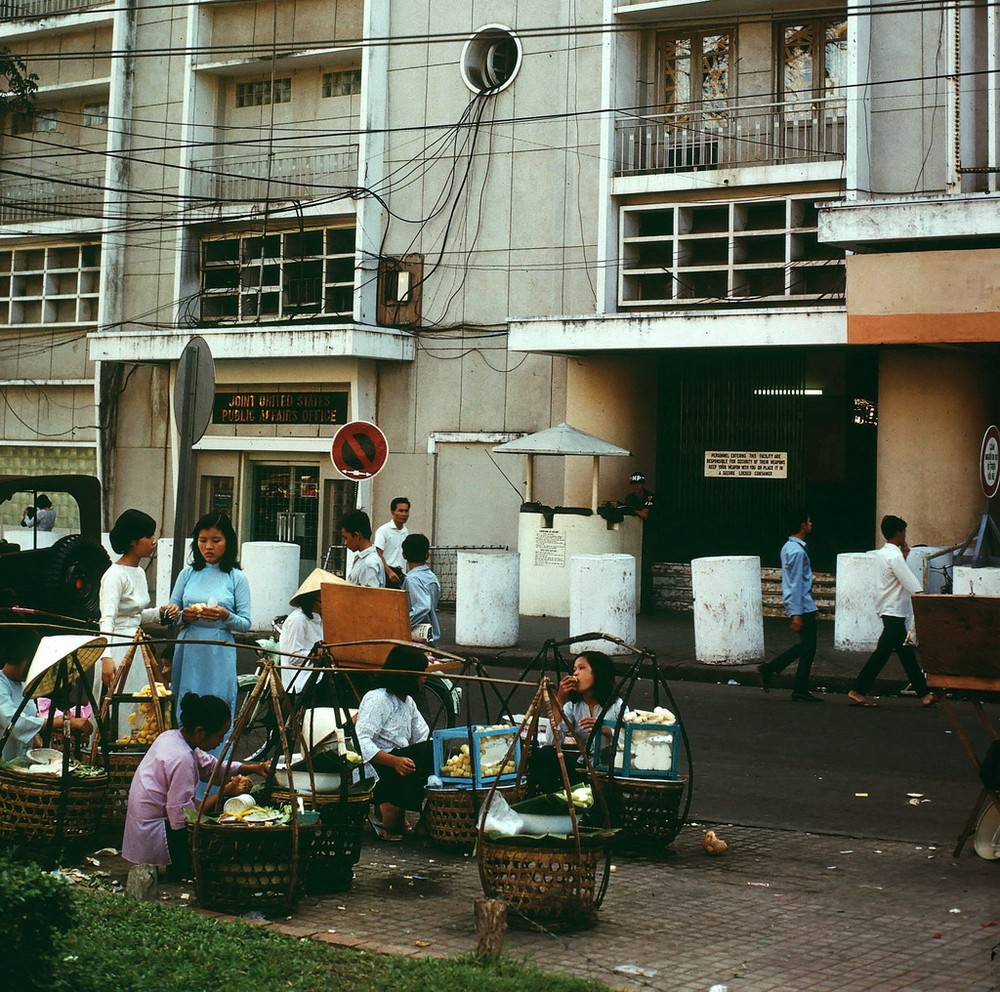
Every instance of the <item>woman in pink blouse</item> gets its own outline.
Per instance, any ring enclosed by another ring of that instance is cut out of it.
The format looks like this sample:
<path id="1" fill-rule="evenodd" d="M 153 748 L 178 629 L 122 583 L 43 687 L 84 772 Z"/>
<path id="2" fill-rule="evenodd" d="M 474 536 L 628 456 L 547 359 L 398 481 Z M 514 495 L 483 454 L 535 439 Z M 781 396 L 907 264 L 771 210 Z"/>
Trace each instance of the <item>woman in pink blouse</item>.
<path id="1" fill-rule="evenodd" d="M 167 731 L 158 736 L 141 762 L 130 785 L 122 853 L 131 863 L 169 866 L 168 877 L 186 878 L 190 867 L 185 810 L 196 808 L 195 792 L 199 782 L 210 778 L 218 760 L 206 752 L 220 745 L 231 725 L 229 705 L 218 697 L 187 692 L 180 703 L 180 729 Z M 244 763 L 233 761 L 229 765 L 230 778 L 220 790 L 202 802 L 203 809 L 213 806 L 220 795 L 232 795 L 241 791 L 236 773 L 266 775 L 270 762 Z"/>

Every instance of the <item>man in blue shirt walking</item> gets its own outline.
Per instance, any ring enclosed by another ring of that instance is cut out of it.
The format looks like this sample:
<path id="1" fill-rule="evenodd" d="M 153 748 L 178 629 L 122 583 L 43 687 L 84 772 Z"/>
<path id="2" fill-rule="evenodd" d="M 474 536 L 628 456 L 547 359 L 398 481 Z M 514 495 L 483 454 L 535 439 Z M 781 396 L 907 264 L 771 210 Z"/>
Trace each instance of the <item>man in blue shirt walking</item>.
<path id="1" fill-rule="evenodd" d="M 817 643 L 817 609 L 811 593 L 813 576 L 806 543 L 813 526 L 810 515 L 803 510 L 794 514 L 790 522 L 792 532 L 781 549 L 782 588 L 784 607 L 790 619 L 790 629 L 798 634 L 799 643 L 758 668 L 761 684 L 765 691 L 769 691 L 774 676 L 798 659 L 798 664 L 791 700 L 798 702 L 823 702 L 822 698 L 809 692 L 809 679 Z"/>

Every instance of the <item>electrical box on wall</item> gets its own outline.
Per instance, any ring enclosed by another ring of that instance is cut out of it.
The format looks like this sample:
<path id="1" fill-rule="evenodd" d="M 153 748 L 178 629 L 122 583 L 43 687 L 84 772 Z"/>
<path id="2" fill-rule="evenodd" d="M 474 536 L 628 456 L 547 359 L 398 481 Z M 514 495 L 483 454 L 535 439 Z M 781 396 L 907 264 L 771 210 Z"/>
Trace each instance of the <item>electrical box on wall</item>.
<path id="1" fill-rule="evenodd" d="M 419 254 L 410 254 L 380 259 L 378 275 L 378 301 L 377 320 L 380 325 L 391 326 L 419 326 L 421 319 L 421 308 L 423 269 L 423 256 Z"/>

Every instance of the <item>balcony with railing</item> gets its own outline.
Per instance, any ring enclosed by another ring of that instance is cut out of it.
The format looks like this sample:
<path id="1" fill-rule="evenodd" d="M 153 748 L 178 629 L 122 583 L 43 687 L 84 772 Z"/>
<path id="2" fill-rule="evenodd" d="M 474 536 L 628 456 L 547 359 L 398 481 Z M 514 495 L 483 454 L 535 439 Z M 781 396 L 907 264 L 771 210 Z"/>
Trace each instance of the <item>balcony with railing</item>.
<path id="1" fill-rule="evenodd" d="M 615 173 L 616 177 L 694 172 L 709 169 L 725 169 L 838 161 L 845 159 L 846 101 L 842 97 L 765 103 L 760 102 L 718 101 L 681 111 L 652 115 L 620 114 L 616 122 Z"/>
<path id="2" fill-rule="evenodd" d="M 109 5 L 110 0 L 0 0 L 0 21 L 25 20 L 75 13 L 95 7 Z"/>
<path id="3" fill-rule="evenodd" d="M 103 174 L 86 173 L 74 174 L 67 173 L 58 177 L 40 176 L 12 179 L 0 178 L 0 226 L 45 221 L 68 221 L 84 218 L 99 218 L 103 215 L 105 180 Z"/>
<path id="4" fill-rule="evenodd" d="M 209 207 L 244 206 L 248 203 L 295 201 L 306 203 L 336 199 L 357 184 L 358 160 L 358 145 L 352 144 L 321 150 L 295 152 L 286 148 L 276 149 L 270 157 L 260 154 L 252 156 L 221 156 L 193 162 L 192 206 L 197 209 Z"/>

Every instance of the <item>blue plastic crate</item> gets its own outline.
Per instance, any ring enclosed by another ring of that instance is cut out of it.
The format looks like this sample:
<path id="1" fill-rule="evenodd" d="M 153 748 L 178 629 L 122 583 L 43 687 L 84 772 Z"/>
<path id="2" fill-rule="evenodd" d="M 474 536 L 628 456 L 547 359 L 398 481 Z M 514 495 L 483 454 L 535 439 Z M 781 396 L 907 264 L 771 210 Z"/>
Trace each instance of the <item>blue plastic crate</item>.
<path id="1" fill-rule="evenodd" d="M 518 728 L 513 725 L 493 728 L 477 727 L 471 731 L 471 749 L 469 727 L 438 730 L 433 731 L 434 774 L 447 786 L 462 788 L 488 788 L 497 777 L 496 770 L 490 766 L 502 761 L 510 745 L 511 739 L 516 742 L 510 760 L 512 766 L 510 771 L 499 776 L 500 784 L 513 783 L 516 779 L 516 770 L 520 762 L 521 744 Z M 454 769 L 447 769 L 447 762 L 455 756 L 464 753 L 469 755 L 468 768 L 470 774 L 455 774 Z"/>
<path id="2" fill-rule="evenodd" d="M 618 753 L 614 762 L 614 773 L 617 777 L 646 779 L 655 778 L 675 779 L 677 775 L 678 756 L 681 739 L 680 724 L 625 722 L 621 727 L 618 743 Z M 595 761 L 595 768 L 608 772 L 612 757 L 611 741 L 615 728 L 615 720 L 604 720 L 604 726 L 607 732 L 604 738 L 607 746 L 601 747 Z"/>

